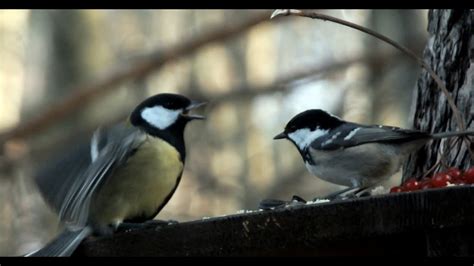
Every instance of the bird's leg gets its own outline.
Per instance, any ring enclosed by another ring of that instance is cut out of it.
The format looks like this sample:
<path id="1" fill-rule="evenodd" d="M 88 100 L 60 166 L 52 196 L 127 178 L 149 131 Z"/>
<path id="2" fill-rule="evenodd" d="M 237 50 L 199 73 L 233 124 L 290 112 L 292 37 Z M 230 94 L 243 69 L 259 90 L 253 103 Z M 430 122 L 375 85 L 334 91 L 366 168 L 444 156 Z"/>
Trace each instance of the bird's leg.
<path id="1" fill-rule="evenodd" d="M 381 182 L 377 182 L 377 183 L 369 185 L 362 186 L 358 189 L 353 192 L 354 196 L 354 197 L 358 197 L 358 198 L 362 197 L 371 196 L 372 194 L 373 193 L 369 190 L 379 185 L 380 183 Z"/>
<path id="2" fill-rule="evenodd" d="M 361 197 L 370 196 L 371 194 L 372 193 L 368 190 L 374 186 L 365 186 L 367 187 L 362 187 L 352 193 L 355 195 L 357 196 L 355 197 Z"/>
<path id="3" fill-rule="evenodd" d="M 302 197 L 295 195 L 294 194 L 291 201 L 287 201 L 274 199 L 266 199 L 262 200 L 259 204 L 259 209 L 268 210 L 279 208 L 283 208 L 289 206 L 304 204 L 306 203 L 306 199 L 305 201 Z"/>
<path id="4" fill-rule="evenodd" d="M 305 203 L 308 202 L 301 197 L 297 195 L 293 195 L 292 200 L 292 202 L 296 202 Z"/>
<path id="5" fill-rule="evenodd" d="M 315 201 L 319 199 L 327 199 L 331 201 L 339 198 L 343 198 L 341 196 L 349 191 L 354 190 L 359 188 L 357 187 L 350 187 L 345 189 L 344 189 L 330 194 L 324 197 L 320 198 L 321 197 L 317 197 L 312 201 Z"/>
<path id="6" fill-rule="evenodd" d="M 373 187 L 374 186 L 366 186 L 362 187 L 351 187 L 331 194 L 326 197 L 326 199 L 332 200 L 337 199 L 352 199 L 357 198 L 366 197 L 371 195 L 369 189 Z"/>
<path id="7" fill-rule="evenodd" d="M 114 231 L 116 231 L 116 226 L 114 225 L 97 225 L 93 227 L 94 236 L 109 236 L 113 235 Z"/>
<path id="8" fill-rule="evenodd" d="M 375 184 L 367 185 L 365 181 L 365 180 L 358 178 L 352 178 L 351 181 L 352 186 L 343 190 L 332 193 L 325 197 L 324 198 L 329 200 L 342 199 L 349 199 L 362 197 L 366 196 L 370 196 L 372 194 L 367 190 L 378 184 Z M 313 199 L 316 200 L 320 198 L 318 198 Z"/>

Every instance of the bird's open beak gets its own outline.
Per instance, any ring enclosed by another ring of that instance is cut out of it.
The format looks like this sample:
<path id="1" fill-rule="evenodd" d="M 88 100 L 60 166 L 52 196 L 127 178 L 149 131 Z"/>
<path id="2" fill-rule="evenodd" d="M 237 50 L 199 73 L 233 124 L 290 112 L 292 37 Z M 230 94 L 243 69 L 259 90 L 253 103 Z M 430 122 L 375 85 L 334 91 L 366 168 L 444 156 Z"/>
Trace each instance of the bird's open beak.
<path id="1" fill-rule="evenodd" d="M 190 120 L 198 119 L 201 120 L 206 119 L 206 117 L 201 115 L 191 114 L 189 114 L 189 111 L 197 108 L 207 104 L 207 102 L 202 102 L 192 101 L 190 105 L 183 111 L 182 116 L 185 117 Z"/>
<path id="2" fill-rule="evenodd" d="M 287 138 L 287 134 L 284 132 L 281 133 L 277 135 L 272 139 L 276 139 L 274 140 L 278 139 L 283 139 Z"/>

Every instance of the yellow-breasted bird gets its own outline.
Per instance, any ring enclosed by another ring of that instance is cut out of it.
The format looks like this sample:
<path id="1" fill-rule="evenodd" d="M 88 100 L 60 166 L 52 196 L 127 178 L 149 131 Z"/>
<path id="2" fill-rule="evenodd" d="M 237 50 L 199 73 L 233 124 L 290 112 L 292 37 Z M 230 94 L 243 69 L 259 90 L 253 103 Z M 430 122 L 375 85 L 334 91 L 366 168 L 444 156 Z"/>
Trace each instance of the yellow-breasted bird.
<path id="1" fill-rule="evenodd" d="M 59 214 L 60 220 L 66 224 L 65 230 L 45 247 L 26 256 L 70 256 L 83 239 L 92 234 L 111 234 L 121 223 L 138 223 L 152 220 L 168 202 L 179 184 L 184 167 L 185 155 L 184 129 L 188 122 L 197 119 L 204 119 L 203 116 L 189 114 L 189 111 L 205 103 L 192 101 L 181 95 L 164 93 L 147 98 L 134 109 L 127 121 L 114 126 L 106 131 L 98 129 L 92 136 L 89 147 L 82 147 L 82 154 L 88 154 L 79 158 L 65 158 L 61 167 L 62 174 L 57 176 L 39 175 L 35 180 L 44 198 Z M 62 171 L 65 165 L 69 166 L 68 170 Z"/>

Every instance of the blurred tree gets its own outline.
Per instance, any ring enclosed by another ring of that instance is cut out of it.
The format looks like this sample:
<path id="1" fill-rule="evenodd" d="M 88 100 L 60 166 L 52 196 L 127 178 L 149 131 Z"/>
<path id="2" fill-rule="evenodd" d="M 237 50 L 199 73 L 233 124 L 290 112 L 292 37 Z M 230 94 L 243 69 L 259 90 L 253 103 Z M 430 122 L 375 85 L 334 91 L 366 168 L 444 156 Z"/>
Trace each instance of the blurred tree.
<path id="1" fill-rule="evenodd" d="M 473 130 L 474 110 L 472 103 L 474 99 L 474 20 L 474 12 L 470 10 L 430 10 L 428 30 L 430 34 L 429 40 L 424 52 L 424 59 L 433 69 L 443 81 L 453 97 L 458 108 L 468 129 Z M 431 132 L 456 131 L 460 129 L 447 102 L 446 97 L 426 71 L 423 71 L 418 81 L 414 103 L 414 127 L 421 130 Z M 454 166 L 465 169 L 473 164 L 467 146 L 459 141 L 454 144 L 450 139 L 436 140 L 431 144 L 423 148 L 417 153 L 412 155 L 405 166 L 404 179 L 414 176 L 420 177 L 440 159 L 441 155 L 450 145 L 454 145 L 452 150 L 446 156 L 445 163 L 450 166 Z"/>
<path id="2" fill-rule="evenodd" d="M 29 70 L 39 74 L 33 76 L 42 77 L 41 80 L 29 81 L 26 87 L 25 99 L 22 101 L 23 107 L 23 115 L 27 117 L 32 114 L 35 114 L 37 109 L 63 98 L 69 93 L 68 89 L 83 80 L 85 72 L 83 55 L 83 51 L 86 28 L 83 21 L 83 14 L 77 10 L 51 10 L 47 11 L 43 10 L 32 10 L 29 19 L 29 42 L 36 44 L 31 46 L 28 55 L 33 62 L 30 66 Z M 30 97 L 34 91 L 37 97 Z M 42 92 L 38 96 L 38 91 Z"/>
<path id="3" fill-rule="evenodd" d="M 371 91 L 370 93 L 373 98 L 369 120 L 370 123 L 382 123 L 395 124 L 399 121 L 405 121 L 409 114 L 410 105 L 413 94 L 413 88 L 420 70 L 420 68 L 416 62 L 412 60 L 400 60 L 406 58 L 400 57 L 396 57 L 391 62 L 373 61 L 369 64 L 369 70 L 368 87 Z M 422 41 L 425 42 L 427 36 L 421 27 L 410 27 L 419 22 L 420 17 L 419 10 L 371 10 L 369 20 L 369 28 L 386 35 L 396 40 L 402 45 L 411 49 L 417 54 L 421 54 L 422 44 L 419 37 L 423 35 Z M 366 52 L 372 54 L 386 50 L 389 51 L 394 48 L 371 36 L 366 36 L 367 48 Z"/>
<path id="4" fill-rule="evenodd" d="M 30 14 L 28 35 L 30 45 L 26 55 L 32 63 L 26 66 L 30 78 L 26 80 L 25 92 L 21 103 L 22 121 L 38 114 L 38 110 L 41 110 L 70 94 L 75 85 L 90 77 L 92 72 L 88 67 L 86 52 L 92 45 L 90 38 L 90 29 L 86 23 L 87 17 L 85 11 L 75 10 L 32 10 Z M 53 127 L 49 128 L 45 134 L 36 134 L 34 138 L 27 138 L 28 143 L 33 146 L 42 143 L 48 143 L 51 139 L 70 134 L 85 125 L 83 117 L 85 112 L 75 112 L 70 118 L 62 121 L 57 121 Z M 46 158 L 48 154 L 43 154 L 42 158 Z"/>
<path id="5" fill-rule="evenodd" d="M 24 82 L 21 104 L 21 119 L 30 118 L 49 105 L 69 94 L 72 85 L 81 81 L 88 72 L 85 65 L 83 40 L 88 29 L 84 24 L 84 17 L 80 11 L 72 10 L 34 10 L 29 13 L 28 22 L 28 41 L 25 47 L 25 68 L 27 73 Z M 0 255 L 13 254 L 37 248 L 43 239 L 48 239 L 57 228 L 53 215 L 46 207 L 40 196 L 36 192 L 30 176 L 34 164 L 41 164 L 48 154 L 44 153 L 37 161 L 27 155 L 21 160 L 0 164 L 2 176 L 11 177 L 0 181 L 0 187 L 5 188 L 0 192 L 2 205 L 0 212 L 2 223 L 0 227 L 0 235 L 7 236 L 0 239 Z M 54 130 L 54 134 L 59 135 L 72 131 L 72 126 L 78 123 L 74 118 L 58 125 Z M 41 138 L 29 138 L 24 140 L 29 144 L 33 145 L 45 140 L 49 136 Z"/>

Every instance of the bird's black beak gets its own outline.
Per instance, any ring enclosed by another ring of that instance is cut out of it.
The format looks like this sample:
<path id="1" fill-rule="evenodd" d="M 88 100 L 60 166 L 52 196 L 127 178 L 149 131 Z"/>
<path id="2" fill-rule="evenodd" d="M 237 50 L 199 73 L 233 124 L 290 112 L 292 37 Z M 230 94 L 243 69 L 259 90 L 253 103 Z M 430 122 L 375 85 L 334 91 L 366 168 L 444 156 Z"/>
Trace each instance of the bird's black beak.
<path id="1" fill-rule="evenodd" d="M 278 139 L 283 139 L 287 138 L 287 134 L 284 132 L 283 132 L 279 134 L 274 137 L 273 139 L 277 140 Z"/>
<path id="2" fill-rule="evenodd" d="M 207 102 L 204 102 L 192 101 L 190 105 L 187 107 L 185 109 L 181 115 L 186 118 L 190 120 L 196 120 L 194 119 L 201 120 L 207 119 L 206 118 L 205 116 L 193 114 L 189 114 L 189 111 L 197 108 L 207 104 Z"/>

